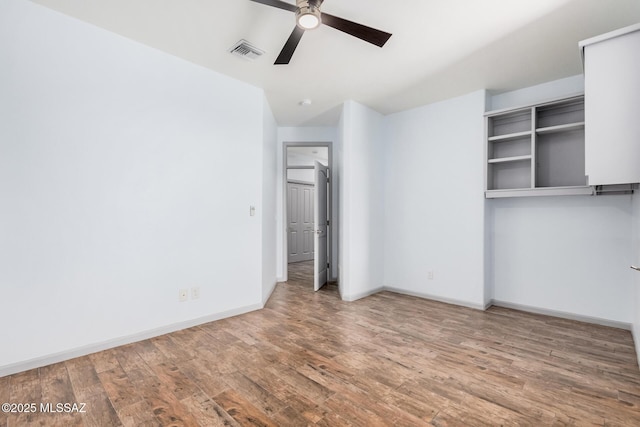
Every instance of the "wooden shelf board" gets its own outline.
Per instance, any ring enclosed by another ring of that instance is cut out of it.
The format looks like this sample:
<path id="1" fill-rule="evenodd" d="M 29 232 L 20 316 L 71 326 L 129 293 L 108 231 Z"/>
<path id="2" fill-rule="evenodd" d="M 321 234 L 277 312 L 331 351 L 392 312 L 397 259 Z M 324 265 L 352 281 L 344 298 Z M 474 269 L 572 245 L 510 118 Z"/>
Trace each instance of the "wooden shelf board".
<path id="1" fill-rule="evenodd" d="M 553 126 L 535 129 L 537 134 L 547 134 L 568 131 L 584 129 L 586 123 L 582 122 L 578 122 L 576 123 L 572 123 Z"/>
<path id="2" fill-rule="evenodd" d="M 522 156 L 507 157 L 501 158 L 497 158 L 489 159 L 488 162 L 490 164 L 500 163 L 511 162 L 526 160 L 529 160 L 533 157 L 530 155 L 524 155 Z"/>

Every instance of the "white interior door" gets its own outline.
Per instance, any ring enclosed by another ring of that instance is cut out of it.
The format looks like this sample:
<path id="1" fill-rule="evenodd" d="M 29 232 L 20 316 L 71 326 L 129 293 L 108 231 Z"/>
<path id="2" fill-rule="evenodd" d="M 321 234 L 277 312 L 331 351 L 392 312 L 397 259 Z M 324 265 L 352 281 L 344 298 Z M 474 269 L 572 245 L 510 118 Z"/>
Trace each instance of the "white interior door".
<path id="1" fill-rule="evenodd" d="M 315 188 L 314 215 L 315 230 L 314 239 L 314 250 L 315 254 L 314 263 L 314 290 L 317 291 L 327 282 L 328 270 L 328 254 L 327 250 L 328 238 L 327 234 L 328 226 L 327 222 L 328 200 L 328 168 L 316 161 L 314 166 Z"/>
<path id="2" fill-rule="evenodd" d="M 314 256 L 314 241 L 315 227 L 313 223 L 314 219 L 314 211 L 313 207 L 314 199 L 315 186 L 311 184 L 307 185 L 295 183 L 288 183 L 288 188 L 287 203 L 288 211 L 287 215 L 288 221 L 288 263 L 312 260 Z"/>

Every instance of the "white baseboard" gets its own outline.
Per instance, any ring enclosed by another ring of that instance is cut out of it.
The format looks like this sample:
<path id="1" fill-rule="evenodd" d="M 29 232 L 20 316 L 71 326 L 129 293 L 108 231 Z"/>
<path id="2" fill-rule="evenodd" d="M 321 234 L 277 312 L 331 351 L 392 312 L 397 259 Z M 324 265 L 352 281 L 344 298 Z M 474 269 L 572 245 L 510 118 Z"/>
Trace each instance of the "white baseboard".
<path id="1" fill-rule="evenodd" d="M 488 306 L 467 301 L 442 297 L 426 293 L 420 292 L 410 291 L 399 288 L 387 286 L 382 289 L 384 290 L 406 295 L 432 300 L 449 304 L 461 306 L 479 310 L 485 310 Z"/>
<path id="2" fill-rule="evenodd" d="M 491 305 L 527 312 L 544 315 L 594 324 L 628 330 L 632 331 L 632 324 L 624 322 L 577 314 L 556 310 L 542 308 L 496 300 L 492 300 Z"/>
<path id="3" fill-rule="evenodd" d="M 640 331 L 638 327 L 637 329 L 633 323 L 631 325 L 631 330 L 634 343 L 638 362 L 638 366 L 640 367 Z"/>
<path id="4" fill-rule="evenodd" d="M 263 308 L 261 304 L 253 304 L 234 309 L 157 328 L 126 336 L 84 346 L 8 365 L 0 366 L 0 377 L 1 377 L 57 363 L 105 350 L 155 337 L 180 330 L 222 319 L 239 315 Z"/>
<path id="5" fill-rule="evenodd" d="M 422 298 L 484 311 L 493 305 L 522 311 L 594 324 L 632 331 L 638 357 L 640 367 L 640 330 L 634 330 L 631 323 L 617 321 L 572 313 L 556 310 L 541 308 L 507 302 L 493 299 L 484 304 L 478 304 L 467 301 L 442 297 L 426 293 L 411 291 L 391 286 L 385 286 L 370 291 L 355 295 L 351 295 L 351 299 L 343 297 L 342 299 L 346 301 L 352 301 L 372 295 L 381 291 L 387 291 Z"/>
<path id="6" fill-rule="evenodd" d="M 492 304 L 483 305 L 461 300 L 446 298 L 422 292 L 416 292 L 390 286 L 382 286 L 371 290 L 355 294 L 341 295 L 342 300 L 350 302 L 373 295 L 380 292 L 385 291 L 431 300 L 480 310 L 485 310 Z"/>
<path id="7" fill-rule="evenodd" d="M 273 282 L 270 287 L 269 291 L 264 295 L 263 296 L 262 307 L 260 308 L 264 308 L 264 307 L 274 291 L 277 285 L 277 282 Z"/>
<path id="8" fill-rule="evenodd" d="M 341 292 L 341 297 L 343 301 L 351 302 L 370 296 L 382 291 L 386 289 L 383 287 L 377 287 L 377 288 L 363 292 L 359 293 L 351 294 L 342 294 Z"/>

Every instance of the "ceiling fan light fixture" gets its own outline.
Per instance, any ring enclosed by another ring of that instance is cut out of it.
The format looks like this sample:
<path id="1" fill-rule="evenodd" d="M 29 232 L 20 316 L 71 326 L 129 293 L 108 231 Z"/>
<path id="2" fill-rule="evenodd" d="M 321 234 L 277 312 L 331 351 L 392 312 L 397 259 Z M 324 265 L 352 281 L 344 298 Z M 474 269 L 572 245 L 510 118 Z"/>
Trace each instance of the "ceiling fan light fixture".
<path id="1" fill-rule="evenodd" d="M 318 27 L 321 23 L 321 13 L 319 9 L 315 6 L 307 5 L 298 9 L 296 13 L 296 19 L 297 25 L 303 29 L 308 30 L 314 29 Z"/>
<path id="2" fill-rule="evenodd" d="M 281 9 L 295 13 L 296 21 L 296 25 L 294 28 L 275 61 L 273 65 L 285 65 L 289 63 L 305 31 L 316 28 L 321 25 L 325 25 L 382 48 L 392 34 L 329 14 L 321 13 L 320 9 L 324 0 L 297 0 L 295 5 L 291 3 L 280 0 L 250 0 L 250 1 Z"/>

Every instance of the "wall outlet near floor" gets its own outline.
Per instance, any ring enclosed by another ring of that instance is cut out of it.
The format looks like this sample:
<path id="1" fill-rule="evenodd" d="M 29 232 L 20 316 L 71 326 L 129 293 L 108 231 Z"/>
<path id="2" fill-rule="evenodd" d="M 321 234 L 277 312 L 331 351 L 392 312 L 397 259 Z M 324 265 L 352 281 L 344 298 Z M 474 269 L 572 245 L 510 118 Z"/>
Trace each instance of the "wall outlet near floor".
<path id="1" fill-rule="evenodd" d="M 194 300 L 199 299 L 200 297 L 200 288 L 198 287 L 192 287 L 191 290 L 191 299 Z"/>
<path id="2" fill-rule="evenodd" d="M 428 280 L 433 280 L 434 278 L 434 272 L 432 271 L 428 271 Z"/>
<path id="3" fill-rule="evenodd" d="M 184 302 L 188 300 L 188 289 L 180 289 L 179 292 L 179 300 L 180 302 Z"/>

